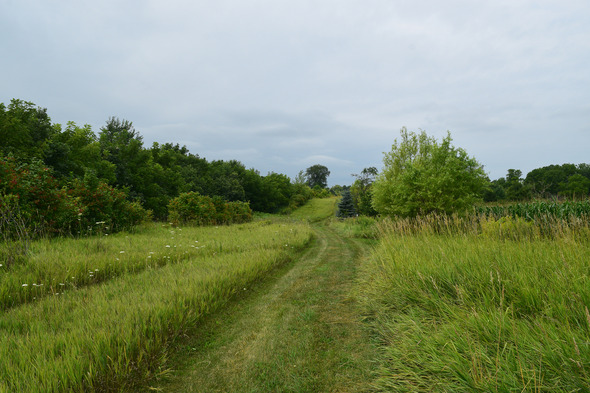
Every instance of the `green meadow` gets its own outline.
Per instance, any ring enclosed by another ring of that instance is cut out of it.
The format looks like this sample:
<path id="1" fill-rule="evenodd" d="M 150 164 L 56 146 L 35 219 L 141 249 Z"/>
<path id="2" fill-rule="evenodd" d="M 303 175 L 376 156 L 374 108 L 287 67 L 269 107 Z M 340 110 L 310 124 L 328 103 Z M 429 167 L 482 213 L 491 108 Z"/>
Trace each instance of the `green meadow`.
<path id="1" fill-rule="evenodd" d="M 239 225 L 199 227 L 147 224 L 128 232 L 87 237 L 43 239 L 31 243 L 28 256 L 10 266 L 0 266 L 0 392 L 131 391 L 153 387 L 167 391 L 331 391 L 414 392 L 588 392 L 590 385 L 590 226 L 586 213 L 564 217 L 544 215 L 530 219 L 483 214 L 459 217 L 433 216 L 412 219 L 334 218 L 337 199 L 314 199 L 288 217 L 261 215 L 253 222 Z"/>
<path id="2" fill-rule="evenodd" d="M 410 220 L 387 220 L 378 224 L 381 238 L 380 245 L 362 264 L 357 293 L 367 319 L 379 341 L 378 369 L 374 382 L 375 390 L 385 392 L 438 391 L 453 392 L 587 392 L 590 388 L 590 234 L 588 219 L 554 220 L 551 233 L 542 229 L 547 226 L 523 220 L 503 219 L 498 221 L 474 217 L 464 219 L 433 217 Z"/>
<path id="3" fill-rule="evenodd" d="M 29 257 L 19 265 L 0 267 L 0 282 L 3 310 L 0 319 L 0 392 L 40 392 L 124 390 L 135 383 L 166 372 L 167 359 L 177 339 L 188 331 L 204 316 L 219 308 L 239 292 L 246 291 L 252 283 L 262 279 L 270 270 L 292 259 L 312 238 L 311 229 L 305 224 L 287 221 L 264 220 L 241 225 L 210 227 L 174 227 L 156 224 L 146 226 L 133 233 L 79 239 L 65 238 L 38 241 L 32 244 Z"/>

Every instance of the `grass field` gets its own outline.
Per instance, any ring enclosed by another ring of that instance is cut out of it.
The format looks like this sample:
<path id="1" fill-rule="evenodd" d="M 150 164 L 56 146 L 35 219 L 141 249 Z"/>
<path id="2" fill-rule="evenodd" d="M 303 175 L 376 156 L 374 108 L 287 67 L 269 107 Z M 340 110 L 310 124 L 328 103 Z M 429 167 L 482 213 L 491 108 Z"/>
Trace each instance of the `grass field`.
<path id="1" fill-rule="evenodd" d="M 243 225 L 193 228 L 173 228 L 167 225 L 148 226 L 137 233 L 82 239 L 58 239 L 33 243 L 30 257 L 19 265 L 0 267 L 0 283 L 3 310 L 0 319 L 0 392 L 46 392 L 96 390 L 124 390 L 135 381 L 148 379 L 155 375 L 166 371 L 167 358 L 177 338 L 207 314 L 218 308 L 236 293 L 247 289 L 250 284 L 264 276 L 268 271 L 290 259 L 310 241 L 312 233 L 306 224 L 265 220 Z"/>
<path id="2" fill-rule="evenodd" d="M 310 222 L 318 222 L 333 217 L 337 209 L 337 204 L 340 198 L 336 197 L 329 197 L 331 198 L 314 199 L 310 200 L 304 205 L 291 213 L 292 218 L 303 220 Z"/>
<path id="3" fill-rule="evenodd" d="M 590 240 L 588 224 L 569 227 L 566 221 L 549 237 L 529 224 L 518 221 L 468 223 L 439 218 L 435 220 L 387 222 L 381 224 L 381 244 L 371 257 L 364 262 L 358 288 L 358 296 L 364 307 L 365 312 L 381 342 L 381 351 L 375 387 L 379 391 L 430 391 L 471 392 L 476 391 L 587 392 L 590 388 Z"/>

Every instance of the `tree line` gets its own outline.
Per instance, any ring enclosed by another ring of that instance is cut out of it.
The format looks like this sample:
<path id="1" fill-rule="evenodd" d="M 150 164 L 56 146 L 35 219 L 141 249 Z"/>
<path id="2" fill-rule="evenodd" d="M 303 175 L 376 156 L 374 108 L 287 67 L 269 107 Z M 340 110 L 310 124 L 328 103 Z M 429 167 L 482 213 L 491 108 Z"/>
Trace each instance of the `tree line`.
<path id="1" fill-rule="evenodd" d="M 466 211 L 479 202 L 519 202 L 534 199 L 586 199 L 590 193 L 590 165 L 584 163 L 576 165 L 572 164 L 552 165 L 532 170 L 523 178 L 521 170 L 509 169 L 505 177 L 492 181 L 485 173 L 482 165 L 463 149 L 453 146 L 450 132 L 440 142 L 423 132 L 413 133 L 402 127 L 399 140 L 396 139 L 390 152 L 384 154 L 384 167 L 380 173 L 375 167 L 364 168 L 361 173 L 351 175 L 356 178 L 351 187 L 344 190 L 343 198 L 339 206 L 339 217 L 349 217 L 357 215 L 379 215 L 413 217 L 430 213 L 447 214 Z"/>
<path id="2" fill-rule="evenodd" d="M 91 217 L 87 214 L 94 206 L 90 199 L 84 207 L 81 199 L 99 198 L 99 194 L 109 194 L 111 208 L 117 203 L 122 206 L 121 198 L 148 212 L 155 219 L 165 220 L 169 215 L 168 207 L 172 200 L 185 193 L 197 193 L 204 196 L 220 198 L 228 202 L 247 202 L 254 211 L 274 213 L 295 208 L 315 196 L 326 196 L 328 169 L 320 165 L 310 167 L 293 181 L 286 175 L 272 172 L 265 175 L 253 168 L 248 169 L 238 160 L 218 160 L 210 161 L 190 152 L 186 146 L 170 143 L 155 143 L 150 147 L 144 146 L 143 138 L 130 121 L 111 116 L 97 134 L 87 125 L 81 126 L 73 122 L 64 125 L 52 123 L 46 109 L 26 101 L 14 99 L 7 105 L 0 103 L 0 192 L 6 206 L 9 196 L 20 201 L 21 207 L 44 212 L 59 205 L 58 200 L 71 205 L 68 218 L 55 217 L 54 222 L 67 221 L 72 227 L 72 218 L 79 214 L 89 222 L 93 220 L 104 221 L 98 213 Z M 39 194 L 39 189 L 52 189 L 53 197 Z"/>

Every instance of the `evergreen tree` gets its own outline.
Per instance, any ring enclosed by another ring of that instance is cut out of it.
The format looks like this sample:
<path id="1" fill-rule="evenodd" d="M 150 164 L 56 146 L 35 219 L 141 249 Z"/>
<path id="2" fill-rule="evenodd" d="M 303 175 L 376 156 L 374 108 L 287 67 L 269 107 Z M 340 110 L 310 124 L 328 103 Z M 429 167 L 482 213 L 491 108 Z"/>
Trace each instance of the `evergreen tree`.
<path id="1" fill-rule="evenodd" d="M 345 218 L 354 216 L 356 213 L 354 206 L 353 200 L 349 188 L 343 192 L 341 200 L 338 205 L 338 211 L 337 216 L 340 218 Z"/>

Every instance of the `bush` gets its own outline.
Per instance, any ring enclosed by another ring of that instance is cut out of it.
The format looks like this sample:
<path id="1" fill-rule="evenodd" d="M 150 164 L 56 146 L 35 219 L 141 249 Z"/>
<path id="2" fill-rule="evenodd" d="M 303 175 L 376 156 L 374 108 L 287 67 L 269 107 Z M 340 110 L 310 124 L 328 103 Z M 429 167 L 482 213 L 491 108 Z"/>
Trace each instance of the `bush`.
<path id="1" fill-rule="evenodd" d="M 78 219 L 79 232 L 84 233 L 92 233 L 92 229 L 97 223 L 104 224 L 103 227 L 113 232 L 123 230 L 127 230 L 147 219 L 147 212 L 139 203 L 127 201 L 125 192 L 101 182 L 96 185 L 78 180 L 74 180 L 68 193 L 81 203 L 81 210 Z"/>
<path id="2" fill-rule="evenodd" d="M 169 221 L 175 224 L 184 223 L 190 223 L 198 225 L 209 225 L 215 223 L 216 210 L 213 201 L 210 197 L 201 195 L 197 192 L 188 192 L 181 194 L 177 197 L 171 200 L 168 206 L 169 216 Z"/>
<path id="3" fill-rule="evenodd" d="M 0 197 L 0 210 L 18 211 L 19 219 L 26 224 L 28 233 L 52 235 L 86 233 L 98 222 L 108 223 L 112 231 L 128 229 L 142 221 L 146 216 L 146 212 L 139 204 L 128 201 L 124 192 L 102 183 L 97 183 L 90 186 L 87 181 L 75 180 L 67 186 L 63 186 L 55 179 L 50 170 L 39 161 L 23 164 L 10 157 L 0 158 Z M 9 232 L 16 228 L 8 228 Z"/>
<path id="4" fill-rule="evenodd" d="M 169 221 L 177 225 L 181 223 L 187 223 L 197 225 L 214 225 L 236 223 L 241 223 L 251 221 L 253 216 L 252 211 L 248 203 L 244 202 L 227 202 L 220 197 L 210 197 L 201 195 L 196 192 L 188 192 L 180 195 L 171 201 L 168 206 L 169 212 Z"/>
<path id="5" fill-rule="evenodd" d="M 253 217 L 253 213 L 248 203 L 244 202 L 236 201 L 238 202 L 229 202 L 228 205 L 230 213 L 232 223 L 242 223 L 251 221 Z"/>

